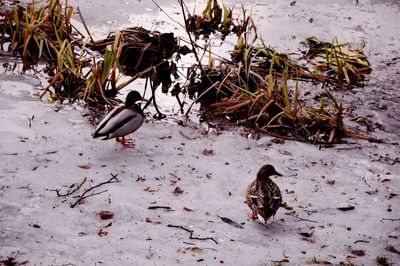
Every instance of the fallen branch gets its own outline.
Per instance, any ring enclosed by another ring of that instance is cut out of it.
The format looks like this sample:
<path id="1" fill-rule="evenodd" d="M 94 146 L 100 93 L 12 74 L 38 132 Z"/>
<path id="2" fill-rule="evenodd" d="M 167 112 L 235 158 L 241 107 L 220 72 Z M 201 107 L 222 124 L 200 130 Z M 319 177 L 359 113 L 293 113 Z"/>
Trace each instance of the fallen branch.
<path id="1" fill-rule="evenodd" d="M 363 240 L 358 240 L 354 242 L 354 244 L 359 243 L 371 243 L 369 241 Z"/>
<path id="2" fill-rule="evenodd" d="M 77 206 L 80 202 L 86 198 L 97 195 L 103 193 L 108 191 L 106 190 L 99 192 L 92 192 L 92 194 L 88 195 L 86 194 L 88 193 L 96 188 L 97 188 L 103 185 L 108 184 L 122 182 L 118 180 L 117 177 L 118 174 L 114 175 L 111 172 L 112 179 L 111 177 L 108 181 L 102 182 L 92 187 L 91 187 L 82 193 L 75 202 L 76 203 L 71 204 L 70 207 L 73 208 Z"/>
<path id="3" fill-rule="evenodd" d="M 218 245 L 218 242 L 212 237 L 194 237 L 193 234 L 193 230 L 191 230 L 183 226 L 180 226 L 169 224 L 168 223 L 167 227 L 178 228 L 186 231 L 190 233 L 189 239 L 190 237 L 190 239 L 201 240 L 211 240 Z"/>
<path id="4" fill-rule="evenodd" d="M 74 185 L 70 186 L 70 189 L 74 187 L 76 185 L 76 188 L 72 189 L 74 190 L 68 190 L 66 193 L 62 194 L 59 192 L 62 190 L 58 189 L 53 189 L 49 191 L 54 191 L 56 192 L 58 197 L 63 197 L 71 195 L 80 189 L 85 182 L 87 181 L 87 177 L 83 177 L 85 178 L 82 180 L 80 184 L 72 184 Z"/>
<path id="5" fill-rule="evenodd" d="M 148 209 L 164 209 L 171 210 L 172 208 L 168 206 L 149 206 Z"/>
<path id="6" fill-rule="evenodd" d="M 395 219 L 397 218 L 382 218 L 382 220 L 393 221 L 400 221 L 400 218 Z"/>

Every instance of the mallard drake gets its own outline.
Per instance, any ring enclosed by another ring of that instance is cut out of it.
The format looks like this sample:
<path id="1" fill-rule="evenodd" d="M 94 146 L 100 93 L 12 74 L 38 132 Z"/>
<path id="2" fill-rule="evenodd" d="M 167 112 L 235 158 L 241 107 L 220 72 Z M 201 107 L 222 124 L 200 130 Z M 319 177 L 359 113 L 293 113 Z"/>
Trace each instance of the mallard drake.
<path id="1" fill-rule="evenodd" d="M 246 202 L 252 211 L 249 215 L 250 218 L 255 219 L 259 219 L 262 223 L 266 224 L 269 218 L 273 217 L 282 203 L 282 195 L 280 190 L 276 183 L 274 183 L 270 178 L 271 175 L 282 176 L 282 174 L 278 173 L 272 165 L 263 165 L 260 169 L 257 174 L 256 178 L 248 187 L 246 193 Z"/>
<path id="2" fill-rule="evenodd" d="M 124 138 L 127 135 L 136 131 L 143 124 L 144 118 L 143 110 L 141 108 L 140 102 L 142 98 L 139 92 L 135 91 L 130 91 L 126 97 L 125 104 L 120 105 L 115 108 L 100 122 L 92 136 L 94 138 L 104 137 L 101 139 L 104 140 L 115 138 L 119 142 L 125 147 L 130 148 L 134 147 L 133 142 Z"/>

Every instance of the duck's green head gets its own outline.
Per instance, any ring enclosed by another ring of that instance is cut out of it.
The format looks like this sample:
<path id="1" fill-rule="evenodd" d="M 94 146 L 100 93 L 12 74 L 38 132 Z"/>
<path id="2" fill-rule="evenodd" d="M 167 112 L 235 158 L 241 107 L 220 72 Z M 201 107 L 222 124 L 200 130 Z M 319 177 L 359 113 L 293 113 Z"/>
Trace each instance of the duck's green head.
<path id="1" fill-rule="evenodd" d="M 132 107 L 139 104 L 140 106 L 140 102 L 142 99 L 142 97 L 138 91 L 134 90 L 135 91 L 130 91 L 127 96 L 125 102 L 125 106 L 130 107 Z"/>
<path id="2" fill-rule="evenodd" d="M 282 176 L 282 174 L 281 174 L 275 170 L 274 166 L 267 164 L 268 165 L 263 165 L 260 169 L 257 174 L 257 179 L 261 180 L 266 179 L 267 179 L 271 176 L 275 175 L 278 176 Z"/>

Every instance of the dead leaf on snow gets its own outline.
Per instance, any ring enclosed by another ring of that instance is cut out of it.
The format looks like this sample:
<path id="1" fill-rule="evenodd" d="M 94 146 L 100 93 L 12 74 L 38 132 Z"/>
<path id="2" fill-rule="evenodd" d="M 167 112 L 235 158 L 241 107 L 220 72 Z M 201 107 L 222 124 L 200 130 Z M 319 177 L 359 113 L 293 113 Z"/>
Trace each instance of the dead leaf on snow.
<path id="1" fill-rule="evenodd" d="M 363 250 L 353 250 L 350 252 L 354 255 L 359 256 L 364 256 L 365 255 L 365 251 Z"/>
<path id="2" fill-rule="evenodd" d="M 241 229 L 244 229 L 244 227 L 240 224 L 230 219 L 230 218 L 218 216 L 222 221 L 228 224 Z"/>
<path id="3" fill-rule="evenodd" d="M 108 233 L 105 229 L 101 228 L 98 233 L 98 236 L 103 237 L 108 235 Z"/>
<path id="4" fill-rule="evenodd" d="M 204 149 L 202 152 L 203 155 L 208 156 L 212 156 L 216 154 L 214 152 L 211 148 L 210 150 Z"/>
<path id="5" fill-rule="evenodd" d="M 291 152 L 284 150 L 278 150 L 280 154 L 281 153 L 283 155 L 291 156 L 293 154 Z"/>
<path id="6" fill-rule="evenodd" d="M 36 224 L 30 224 L 30 226 L 34 228 L 39 229 L 41 228 L 40 225 Z"/>
<path id="7" fill-rule="evenodd" d="M 156 190 L 154 189 L 149 188 L 151 187 L 147 187 L 147 188 L 143 190 L 146 192 L 151 192 L 149 193 L 156 192 Z"/>
<path id="8" fill-rule="evenodd" d="M 159 224 L 160 224 L 162 223 L 158 221 L 154 221 L 152 220 L 148 217 L 146 217 L 145 220 L 146 223 Z"/>
<path id="9" fill-rule="evenodd" d="M 101 220 L 105 220 L 112 219 L 114 215 L 114 213 L 110 211 L 101 211 L 97 214 L 99 215 Z"/>
<path id="10" fill-rule="evenodd" d="M 329 180 L 326 180 L 326 183 L 330 185 L 334 185 L 335 184 L 335 180 L 331 179 L 327 179 Z"/>
<path id="11" fill-rule="evenodd" d="M 389 246 L 386 247 L 385 250 L 399 254 L 400 254 L 400 251 L 398 250 L 394 247 L 389 245 Z"/>
<path id="12" fill-rule="evenodd" d="M 314 233 L 314 231 L 310 232 L 300 232 L 299 234 L 303 236 L 308 238 L 312 236 Z"/>
<path id="13" fill-rule="evenodd" d="M 88 164 L 82 164 L 77 166 L 80 168 L 85 169 L 85 170 L 90 169 L 90 165 Z"/>
<path id="14" fill-rule="evenodd" d="M 178 195 L 176 194 L 181 194 L 185 191 L 178 186 L 176 187 L 175 188 L 173 192 L 173 194 Z"/>
<path id="15" fill-rule="evenodd" d="M 289 206 L 286 202 L 284 202 L 281 204 L 281 208 L 282 207 L 287 210 L 293 210 L 293 207 Z"/>
<path id="16" fill-rule="evenodd" d="M 187 252 L 200 253 L 202 253 L 204 250 L 203 249 L 196 246 L 194 247 L 189 247 L 185 248 L 186 253 Z"/>
<path id="17" fill-rule="evenodd" d="M 193 212 L 193 209 L 185 207 L 183 207 L 183 210 L 190 212 Z"/>
<path id="18" fill-rule="evenodd" d="M 316 241 L 307 237 L 303 237 L 302 240 L 308 242 L 312 244 L 316 243 Z"/>
<path id="19" fill-rule="evenodd" d="M 283 214 L 288 215 L 292 215 L 296 213 L 296 211 L 294 210 L 286 212 Z"/>
<path id="20" fill-rule="evenodd" d="M 391 179 L 387 178 L 385 178 L 380 181 L 382 183 L 391 181 Z"/>

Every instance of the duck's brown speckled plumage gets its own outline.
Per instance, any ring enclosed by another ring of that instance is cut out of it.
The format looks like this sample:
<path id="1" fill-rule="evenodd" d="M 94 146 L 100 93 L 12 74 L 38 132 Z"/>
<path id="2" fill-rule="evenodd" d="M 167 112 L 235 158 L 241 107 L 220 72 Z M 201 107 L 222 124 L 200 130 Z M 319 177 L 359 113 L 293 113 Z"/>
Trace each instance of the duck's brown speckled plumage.
<path id="1" fill-rule="evenodd" d="M 276 183 L 273 182 L 270 178 L 270 176 L 275 175 L 282 176 L 275 169 L 272 165 L 263 165 L 257 174 L 257 178 L 248 186 L 246 193 L 246 202 L 252 211 L 253 218 L 259 218 L 261 222 L 266 223 L 268 219 L 274 216 L 282 203 L 282 195 L 280 190 Z"/>

